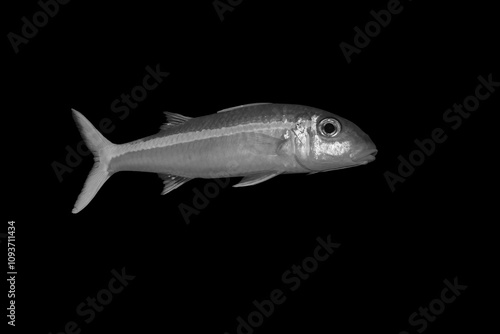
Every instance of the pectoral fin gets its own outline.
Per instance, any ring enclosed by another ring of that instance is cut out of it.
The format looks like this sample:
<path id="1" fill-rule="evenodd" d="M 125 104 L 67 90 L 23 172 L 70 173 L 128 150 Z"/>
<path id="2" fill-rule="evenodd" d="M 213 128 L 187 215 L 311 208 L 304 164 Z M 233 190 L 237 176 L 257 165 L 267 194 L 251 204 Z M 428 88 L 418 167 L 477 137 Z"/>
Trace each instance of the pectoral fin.
<path id="1" fill-rule="evenodd" d="M 250 154 L 265 155 L 288 155 L 289 139 L 278 138 L 264 134 L 257 133 L 259 134 L 252 134 L 251 137 L 248 137 L 248 142 L 244 146 Z"/>
<path id="2" fill-rule="evenodd" d="M 250 175 L 245 177 L 237 184 L 232 187 L 241 187 L 250 186 L 264 182 L 276 176 L 281 174 L 283 172 L 264 172 L 266 173 L 261 173 Z"/>
<path id="3" fill-rule="evenodd" d="M 187 178 L 179 176 L 167 174 L 159 174 L 159 177 L 163 179 L 164 187 L 164 188 L 161 194 L 164 195 L 176 189 L 181 186 L 185 183 L 192 179 L 188 178 Z"/>

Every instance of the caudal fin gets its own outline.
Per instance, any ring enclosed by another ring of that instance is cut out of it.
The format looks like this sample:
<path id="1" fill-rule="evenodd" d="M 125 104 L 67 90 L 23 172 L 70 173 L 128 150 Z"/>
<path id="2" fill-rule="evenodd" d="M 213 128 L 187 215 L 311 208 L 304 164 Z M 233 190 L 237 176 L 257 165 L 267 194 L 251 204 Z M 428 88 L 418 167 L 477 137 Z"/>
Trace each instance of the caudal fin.
<path id="1" fill-rule="evenodd" d="M 109 177 L 113 174 L 108 171 L 110 155 L 115 145 L 109 141 L 80 113 L 76 110 L 72 109 L 74 119 L 87 146 L 90 149 L 94 156 L 95 163 L 85 182 L 83 189 L 78 198 L 72 211 L 72 213 L 77 213 L 86 207 Z"/>

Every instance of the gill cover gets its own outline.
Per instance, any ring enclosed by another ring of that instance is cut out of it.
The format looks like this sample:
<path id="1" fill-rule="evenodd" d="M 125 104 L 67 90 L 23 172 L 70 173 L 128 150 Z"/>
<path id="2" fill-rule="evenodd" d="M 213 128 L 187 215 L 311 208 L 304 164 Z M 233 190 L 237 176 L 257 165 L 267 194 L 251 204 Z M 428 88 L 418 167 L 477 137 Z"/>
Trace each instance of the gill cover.
<path id="1" fill-rule="evenodd" d="M 349 156 L 353 149 L 355 138 L 350 122 L 340 117 L 329 113 L 325 112 L 322 114 L 316 114 L 308 119 L 298 119 L 295 131 L 296 158 L 298 163 L 305 168 L 313 172 L 349 167 L 355 165 Z"/>

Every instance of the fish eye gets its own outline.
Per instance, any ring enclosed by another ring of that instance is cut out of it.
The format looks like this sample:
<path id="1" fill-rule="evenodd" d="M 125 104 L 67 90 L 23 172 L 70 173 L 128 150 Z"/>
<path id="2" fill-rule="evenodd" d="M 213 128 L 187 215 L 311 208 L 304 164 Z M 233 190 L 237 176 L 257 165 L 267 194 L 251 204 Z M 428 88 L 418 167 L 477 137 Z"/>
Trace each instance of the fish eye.
<path id="1" fill-rule="evenodd" d="M 333 118 L 325 118 L 318 124 L 318 128 L 320 133 L 324 136 L 327 137 L 333 137 L 337 135 L 341 130 L 341 126 L 339 121 Z"/>

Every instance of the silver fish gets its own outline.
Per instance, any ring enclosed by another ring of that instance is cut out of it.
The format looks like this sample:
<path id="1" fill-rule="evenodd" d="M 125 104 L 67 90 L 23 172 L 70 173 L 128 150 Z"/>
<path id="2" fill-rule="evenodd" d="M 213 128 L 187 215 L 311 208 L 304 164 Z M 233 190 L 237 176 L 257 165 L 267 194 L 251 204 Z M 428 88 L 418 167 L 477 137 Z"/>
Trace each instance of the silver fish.
<path id="1" fill-rule="evenodd" d="M 124 144 L 112 144 L 80 113 L 72 108 L 74 118 L 87 145 L 94 155 L 95 163 L 76 202 L 72 212 L 77 213 L 86 207 L 109 177 L 118 171 L 137 171 L 158 173 L 164 180 L 164 189 L 162 194 L 166 194 L 194 178 L 244 177 L 235 187 L 251 186 L 263 182 L 283 173 L 314 173 L 362 165 L 374 160 L 377 149 L 369 137 L 358 127 L 350 121 L 328 112 L 307 106 L 265 103 L 256 103 L 222 110 L 215 114 L 193 118 L 174 113 L 166 112 L 167 121 L 157 134 Z"/>

